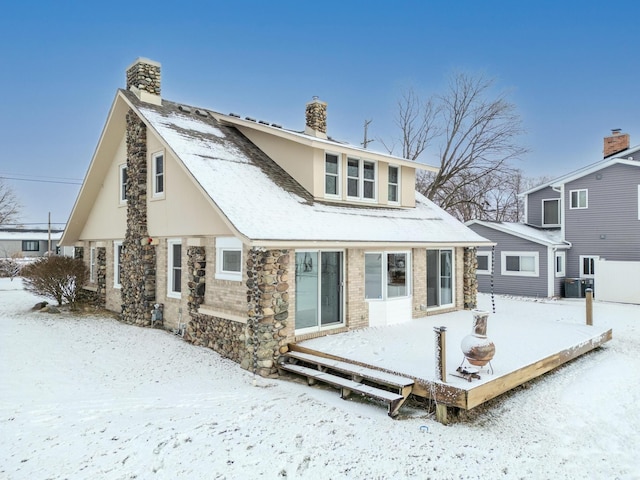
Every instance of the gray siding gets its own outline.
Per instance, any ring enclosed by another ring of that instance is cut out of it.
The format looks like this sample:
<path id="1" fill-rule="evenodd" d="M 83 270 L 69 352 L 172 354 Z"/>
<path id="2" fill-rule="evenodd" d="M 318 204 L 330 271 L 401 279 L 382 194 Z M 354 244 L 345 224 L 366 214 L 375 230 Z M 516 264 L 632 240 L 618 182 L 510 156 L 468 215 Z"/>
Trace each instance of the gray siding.
<path id="1" fill-rule="evenodd" d="M 21 240 L 11 240 L 0 240 L 0 258 L 8 258 L 17 254 L 23 257 L 39 257 L 44 255 L 47 252 L 48 240 L 28 240 L 31 241 L 38 241 L 39 245 L 38 251 L 22 251 L 23 241 Z M 55 252 L 57 244 L 57 240 L 52 240 L 52 250 Z"/>
<path id="2" fill-rule="evenodd" d="M 576 277 L 580 275 L 579 255 L 596 255 L 610 260 L 629 261 L 640 261 L 640 224 L 638 208 L 638 185 L 640 185 L 640 167 L 618 164 L 606 168 L 565 185 L 564 199 L 565 229 L 565 238 L 573 244 L 567 255 L 567 277 Z M 588 189 L 588 209 L 570 209 L 569 197 L 570 190 Z"/>
<path id="3" fill-rule="evenodd" d="M 547 247 L 484 226 L 476 224 L 468 226 L 482 236 L 497 243 L 494 256 L 494 293 L 543 297 L 548 297 L 547 284 Z M 504 251 L 538 252 L 539 258 L 539 273 L 538 277 L 520 276 L 501 276 L 501 253 Z M 485 293 L 491 293 L 491 275 L 478 274 L 478 291 Z M 480 248 L 477 251 L 489 251 L 492 249 Z"/>
<path id="4" fill-rule="evenodd" d="M 555 191 L 550 187 L 545 188 L 527 195 L 527 223 L 538 226 L 542 226 L 542 199 L 549 199 L 560 198 L 561 194 Z"/>

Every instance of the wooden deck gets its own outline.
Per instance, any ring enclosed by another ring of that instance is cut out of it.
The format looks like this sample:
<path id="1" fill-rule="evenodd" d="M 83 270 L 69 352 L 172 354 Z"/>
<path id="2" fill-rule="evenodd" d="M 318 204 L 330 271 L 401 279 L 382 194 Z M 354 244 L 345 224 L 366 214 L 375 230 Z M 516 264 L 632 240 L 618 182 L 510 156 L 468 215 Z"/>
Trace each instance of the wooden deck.
<path id="1" fill-rule="evenodd" d="M 601 346 L 612 338 L 612 329 L 596 333 L 589 339 L 570 346 L 556 353 L 547 356 L 515 370 L 497 375 L 492 375 L 482 371 L 483 382 L 473 381 L 469 382 L 458 378 L 447 377 L 447 382 L 417 377 L 411 374 L 368 364 L 327 351 L 321 351 L 309 348 L 299 344 L 290 344 L 290 351 L 307 353 L 376 370 L 390 374 L 412 378 L 414 382 L 411 394 L 420 397 L 433 400 L 442 406 L 459 408 L 469 410 L 477 406 L 548 372 L 578 357 Z M 458 365 L 448 365 L 447 372 L 453 373 Z"/>

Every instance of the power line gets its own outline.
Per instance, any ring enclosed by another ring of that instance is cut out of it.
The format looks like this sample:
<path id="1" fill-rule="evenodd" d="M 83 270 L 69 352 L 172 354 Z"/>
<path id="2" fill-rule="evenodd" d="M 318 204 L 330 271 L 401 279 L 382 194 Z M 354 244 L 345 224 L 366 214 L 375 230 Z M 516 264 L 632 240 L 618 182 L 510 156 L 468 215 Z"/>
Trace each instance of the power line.
<path id="1" fill-rule="evenodd" d="M 82 181 L 82 178 L 70 177 L 63 177 L 44 175 L 35 175 L 31 173 L 30 174 L 12 173 L 6 172 L 4 173 L 0 173 L 0 176 L 12 176 L 30 178 L 42 178 L 46 179 L 67 180 Z"/>
<path id="2" fill-rule="evenodd" d="M 1 176 L 0 174 L 0 178 L 3 179 L 35 182 L 46 183 L 65 184 L 78 185 L 82 185 L 82 182 L 67 182 L 63 181 L 45 180 L 32 179 L 24 178 L 11 177 L 7 176 Z"/>

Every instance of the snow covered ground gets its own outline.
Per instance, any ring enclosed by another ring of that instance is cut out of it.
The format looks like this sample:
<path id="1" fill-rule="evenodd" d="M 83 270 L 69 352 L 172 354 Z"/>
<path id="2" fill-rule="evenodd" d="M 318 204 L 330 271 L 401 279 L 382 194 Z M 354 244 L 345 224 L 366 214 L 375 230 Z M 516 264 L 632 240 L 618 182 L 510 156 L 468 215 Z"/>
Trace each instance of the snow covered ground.
<path id="1" fill-rule="evenodd" d="M 124 325 L 109 317 L 34 313 L 29 309 L 38 299 L 22 290 L 19 280 L 0 279 L 0 479 L 251 479 L 255 478 L 332 479 L 454 479 L 479 478 L 574 479 L 579 478 L 640 479 L 638 452 L 640 448 L 640 377 L 636 368 L 640 359 L 640 306 L 595 303 L 594 324 L 613 329 L 614 338 L 602 348 L 467 414 L 465 421 L 443 426 L 418 407 L 403 407 L 399 421 L 388 418 L 384 408 L 356 400 L 342 401 L 335 390 L 316 388 L 293 382 L 256 378 L 208 349 L 195 347 L 166 332 Z M 581 323 L 585 309 L 581 301 L 534 302 L 498 297 L 498 314 L 509 311 L 514 319 L 535 315 L 550 321 Z M 382 349 L 364 345 L 359 350 L 376 349 L 380 357 Z M 371 342 L 381 335 L 370 333 Z"/>

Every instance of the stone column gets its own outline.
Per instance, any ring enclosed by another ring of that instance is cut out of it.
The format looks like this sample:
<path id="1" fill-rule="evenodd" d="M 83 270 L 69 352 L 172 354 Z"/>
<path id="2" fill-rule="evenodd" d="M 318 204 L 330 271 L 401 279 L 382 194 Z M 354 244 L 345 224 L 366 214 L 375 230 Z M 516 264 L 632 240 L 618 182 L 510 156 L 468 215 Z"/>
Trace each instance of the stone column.
<path id="1" fill-rule="evenodd" d="M 74 259 L 79 259 L 83 260 L 84 258 L 84 247 L 76 247 L 78 246 L 74 247 Z"/>
<path id="2" fill-rule="evenodd" d="M 204 247 L 192 246 L 187 248 L 187 263 L 189 278 L 187 286 L 189 291 L 188 302 L 188 310 L 190 314 L 197 314 L 200 305 L 204 302 L 204 298 L 206 286 L 206 255 Z"/>
<path id="3" fill-rule="evenodd" d="M 473 309 L 477 307 L 477 279 L 476 275 L 477 265 L 476 248 L 464 248 L 463 283 L 464 305 L 464 309 Z"/>
<path id="4" fill-rule="evenodd" d="M 288 250 L 266 250 L 254 247 L 250 252 L 247 261 L 247 276 L 248 324 L 246 339 L 246 352 L 241 364 L 245 368 L 262 376 L 268 376 L 277 373 L 276 365 L 279 355 L 287 351 L 286 330 L 289 303 L 288 282 L 289 254 Z"/>
<path id="5" fill-rule="evenodd" d="M 127 209 L 127 228 L 123 243 L 121 292 L 123 305 L 122 320 L 128 323 L 140 325 L 151 325 L 151 309 L 156 297 L 156 248 L 149 236 L 147 226 L 147 147 L 146 126 L 131 110 L 127 114 L 127 182 L 126 187 Z"/>
<path id="6" fill-rule="evenodd" d="M 106 304 L 106 247 L 96 247 L 96 280 L 97 286 L 95 303 L 97 307 L 104 308 Z"/>

